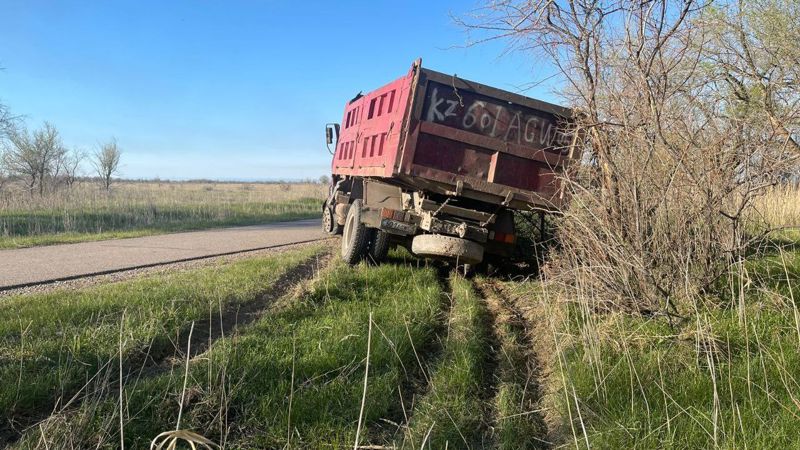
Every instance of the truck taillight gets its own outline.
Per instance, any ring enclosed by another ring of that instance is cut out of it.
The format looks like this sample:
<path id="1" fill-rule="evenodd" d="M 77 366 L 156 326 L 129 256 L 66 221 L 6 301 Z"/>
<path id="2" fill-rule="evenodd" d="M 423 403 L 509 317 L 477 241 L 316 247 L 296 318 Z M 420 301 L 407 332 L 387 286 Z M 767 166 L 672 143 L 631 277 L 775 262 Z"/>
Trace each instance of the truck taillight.
<path id="1" fill-rule="evenodd" d="M 494 240 L 500 242 L 506 243 L 509 244 L 513 244 L 515 241 L 516 237 L 514 234 L 508 233 L 495 232 L 494 236 Z"/>
<path id="2" fill-rule="evenodd" d="M 401 211 L 394 210 L 386 208 L 381 208 L 381 217 L 387 219 L 400 221 L 404 221 L 404 213 Z"/>

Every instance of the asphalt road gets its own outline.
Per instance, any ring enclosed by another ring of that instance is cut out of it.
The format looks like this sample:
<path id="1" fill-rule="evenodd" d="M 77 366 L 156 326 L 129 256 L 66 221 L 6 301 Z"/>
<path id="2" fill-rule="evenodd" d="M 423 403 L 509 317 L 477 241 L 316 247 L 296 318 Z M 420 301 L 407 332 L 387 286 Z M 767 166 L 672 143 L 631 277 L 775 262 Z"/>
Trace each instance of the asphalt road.
<path id="1" fill-rule="evenodd" d="M 321 239 L 325 237 L 321 230 L 320 219 L 299 221 L 181 233 L 135 238 L 7 250 L 0 251 L 0 290 L 105 273 L 246 251 L 275 247 Z"/>

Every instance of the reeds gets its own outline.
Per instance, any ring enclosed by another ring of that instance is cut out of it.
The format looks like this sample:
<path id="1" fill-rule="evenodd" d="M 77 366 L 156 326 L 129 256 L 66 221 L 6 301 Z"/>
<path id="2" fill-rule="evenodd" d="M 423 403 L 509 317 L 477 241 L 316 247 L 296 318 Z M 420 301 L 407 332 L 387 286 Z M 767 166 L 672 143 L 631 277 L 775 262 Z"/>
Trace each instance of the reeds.
<path id="1" fill-rule="evenodd" d="M 754 210 L 752 215 L 753 219 L 760 222 L 771 229 L 783 229 L 792 228 L 800 230 L 800 186 L 791 184 L 780 184 L 767 190 L 754 200 Z"/>

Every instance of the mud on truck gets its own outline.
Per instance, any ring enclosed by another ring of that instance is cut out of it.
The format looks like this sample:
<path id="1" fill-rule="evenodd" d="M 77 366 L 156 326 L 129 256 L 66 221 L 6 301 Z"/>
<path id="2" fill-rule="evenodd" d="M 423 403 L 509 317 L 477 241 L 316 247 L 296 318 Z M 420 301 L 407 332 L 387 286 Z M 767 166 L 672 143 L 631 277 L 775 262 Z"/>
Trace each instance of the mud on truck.
<path id="1" fill-rule="evenodd" d="M 558 176 L 573 158 L 571 140 L 566 131 L 572 113 L 569 109 L 424 68 L 418 59 L 406 75 L 365 95 L 360 94 L 346 104 L 341 124 L 333 123 L 326 125 L 326 141 L 333 156 L 330 192 L 322 208 L 322 227 L 328 235 L 342 234 L 341 255 L 347 263 L 354 264 L 365 258 L 376 261 L 384 259 L 391 246 L 402 245 L 420 257 L 450 260 L 458 265 L 477 265 L 486 260 L 511 257 L 517 240 L 514 211 L 556 212 L 565 200 Z"/>

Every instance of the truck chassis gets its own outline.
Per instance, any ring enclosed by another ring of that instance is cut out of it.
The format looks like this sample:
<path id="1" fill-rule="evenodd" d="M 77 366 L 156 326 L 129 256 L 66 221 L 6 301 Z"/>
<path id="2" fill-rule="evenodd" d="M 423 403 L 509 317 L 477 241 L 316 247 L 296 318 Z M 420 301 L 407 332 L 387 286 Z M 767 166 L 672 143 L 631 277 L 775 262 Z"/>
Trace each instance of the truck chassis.
<path id="1" fill-rule="evenodd" d="M 335 177 L 328 198 L 323 205 L 323 229 L 328 235 L 342 234 L 342 256 L 347 263 L 354 264 L 365 258 L 378 262 L 384 258 L 390 247 L 400 245 L 420 256 L 439 259 L 454 260 L 458 264 L 476 265 L 488 258 L 506 258 L 512 256 L 516 240 L 513 211 L 504 205 L 478 204 L 473 201 L 469 206 L 463 205 L 466 199 L 450 196 L 441 196 L 369 178 L 351 177 Z"/>

